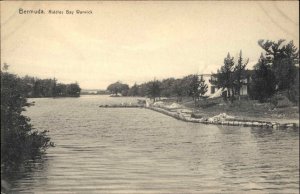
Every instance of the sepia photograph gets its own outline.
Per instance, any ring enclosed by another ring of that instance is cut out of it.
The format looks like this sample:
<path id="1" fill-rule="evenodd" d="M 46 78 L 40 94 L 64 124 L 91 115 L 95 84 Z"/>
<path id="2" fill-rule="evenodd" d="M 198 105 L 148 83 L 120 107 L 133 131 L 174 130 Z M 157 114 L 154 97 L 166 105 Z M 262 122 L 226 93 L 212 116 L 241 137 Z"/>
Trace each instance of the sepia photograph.
<path id="1" fill-rule="evenodd" d="M 299 194 L 299 1 L 140 1 L 7 1 L 0 1 L 1 13 L 1 194 L 21 193 L 54 194 L 227 194 L 258 193 Z"/>

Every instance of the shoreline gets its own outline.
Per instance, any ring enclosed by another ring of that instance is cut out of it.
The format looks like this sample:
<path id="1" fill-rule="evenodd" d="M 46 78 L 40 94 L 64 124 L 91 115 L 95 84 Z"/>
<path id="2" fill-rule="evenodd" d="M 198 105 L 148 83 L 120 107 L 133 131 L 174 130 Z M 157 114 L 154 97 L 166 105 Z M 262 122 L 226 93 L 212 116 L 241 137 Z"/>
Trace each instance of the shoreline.
<path id="1" fill-rule="evenodd" d="M 297 123 L 283 123 L 266 121 L 256 120 L 246 120 L 244 121 L 240 119 L 236 119 L 232 118 L 228 119 L 215 119 L 217 120 L 212 119 L 213 117 L 207 118 L 203 118 L 199 119 L 195 118 L 188 114 L 183 114 L 176 112 L 170 111 L 162 108 L 154 107 L 146 107 L 146 108 L 166 115 L 182 121 L 189 122 L 207 124 L 221 125 L 234 126 L 254 127 L 271 128 L 269 127 L 276 128 L 299 128 L 299 124 Z M 220 115 L 217 115 L 214 117 L 218 116 Z M 222 114 L 223 113 L 219 114 L 222 115 Z"/>
<path id="2" fill-rule="evenodd" d="M 151 105 L 126 104 L 120 105 L 100 105 L 99 108 L 143 108 L 158 112 L 163 114 L 185 122 L 189 122 L 205 124 L 223 125 L 230 126 L 239 126 L 250 127 L 273 128 L 292 128 L 294 129 L 299 128 L 299 123 L 293 122 L 287 122 L 269 121 L 263 120 L 265 121 L 259 120 L 252 120 L 240 118 L 236 118 L 225 113 L 221 113 L 212 117 L 204 118 L 206 117 L 198 118 L 192 117 L 193 111 L 188 108 L 179 108 L 169 109 L 155 106 Z"/>

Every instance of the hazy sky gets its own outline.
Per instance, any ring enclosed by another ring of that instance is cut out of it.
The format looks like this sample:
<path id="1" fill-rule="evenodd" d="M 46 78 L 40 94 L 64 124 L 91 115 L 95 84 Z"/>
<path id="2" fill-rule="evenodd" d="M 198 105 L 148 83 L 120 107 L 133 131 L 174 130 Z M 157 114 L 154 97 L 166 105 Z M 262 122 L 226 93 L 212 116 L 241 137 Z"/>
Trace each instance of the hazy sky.
<path id="1" fill-rule="evenodd" d="M 55 1 L 47 2 L 1 2 L 1 65 L 4 61 L 10 65 L 10 71 L 22 76 L 26 74 L 43 78 L 55 77 L 61 82 L 68 83 L 77 81 L 83 89 L 106 88 L 108 84 L 120 80 L 131 85 L 135 82 L 140 83 L 155 78 L 160 79 L 170 77 L 178 78 L 193 73 L 209 73 L 214 72 L 223 64 L 223 60 L 229 51 L 235 58 L 242 48 L 244 57 L 250 59 L 249 68 L 253 66 L 258 59 L 262 50 L 256 42 L 260 39 L 277 40 L 281 38 L 288 40 L 294 40 L 295 45 L 299 48 L 299 1 L 274 2 L 236 1 L 223 2 L 217 1 L 188 1 L 152 1 L 114 2 L 110 1 L 98 2 L 59 2 Z M 93 14 L 55 15 L 47 14 L 49 9 L 56 10 L 91 10 Z M 45 15 L 19 14 L 19 8 L 27 9 L 43 9 L 46 13 Z"/>

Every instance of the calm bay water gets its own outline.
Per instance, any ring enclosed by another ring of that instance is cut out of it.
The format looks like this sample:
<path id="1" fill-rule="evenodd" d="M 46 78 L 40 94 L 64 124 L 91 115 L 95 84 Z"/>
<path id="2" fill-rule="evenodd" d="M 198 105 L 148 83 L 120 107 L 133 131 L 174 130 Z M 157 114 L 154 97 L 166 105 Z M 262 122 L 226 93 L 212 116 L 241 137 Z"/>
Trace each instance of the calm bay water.
<path id="1" fill-rule="evenodd" d="M 23 172 L 16 172 L 15 178 L 10 181 L 12 193 L 299 193 L 299 130 L 291 130 L 257 129 L 259 128 L 206 125 L 182 122 L 161 114 L 145 109 L 123 109 L 117 108 L 111 109 L 99 108 L 98 105 L 120 102 L 134 102 L 135 98 L 112 98 L 105 96 L 83 96 L 79 98 L 39 99 L 30 99 L 35 102 L 35 106 L 28 108 L 27 115 L 32 119 L 31 123 L 39 130 L 50 130 L 49 135 L 57 146 L 49 149 L 41 159 L 29 164 Z"/>

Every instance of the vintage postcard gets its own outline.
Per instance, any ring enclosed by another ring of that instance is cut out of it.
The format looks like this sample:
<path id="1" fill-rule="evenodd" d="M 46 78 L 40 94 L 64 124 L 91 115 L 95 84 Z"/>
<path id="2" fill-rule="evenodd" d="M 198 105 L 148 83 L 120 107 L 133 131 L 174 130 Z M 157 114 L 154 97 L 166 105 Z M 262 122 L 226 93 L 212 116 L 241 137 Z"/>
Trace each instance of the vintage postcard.
<path id="1" fill-rule="evenodd" d="M 299 1 L 1 1 L 1 193 L 124 193 L 128 194 L 223 193 L 299 193 Z"/>

